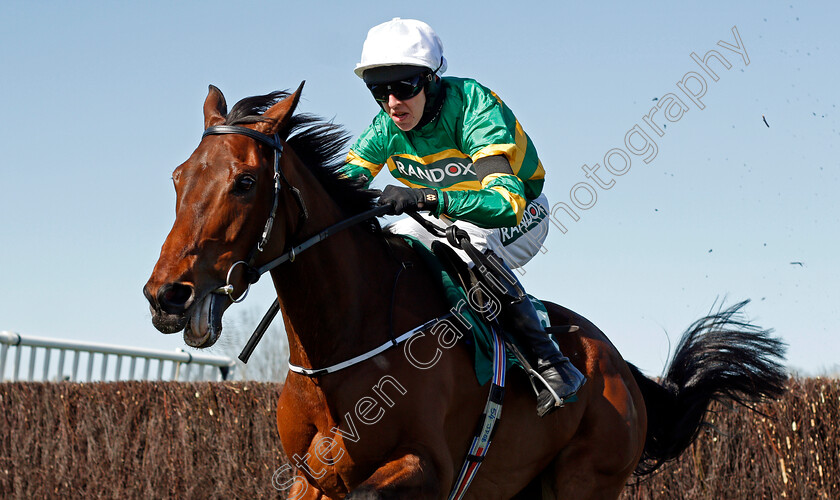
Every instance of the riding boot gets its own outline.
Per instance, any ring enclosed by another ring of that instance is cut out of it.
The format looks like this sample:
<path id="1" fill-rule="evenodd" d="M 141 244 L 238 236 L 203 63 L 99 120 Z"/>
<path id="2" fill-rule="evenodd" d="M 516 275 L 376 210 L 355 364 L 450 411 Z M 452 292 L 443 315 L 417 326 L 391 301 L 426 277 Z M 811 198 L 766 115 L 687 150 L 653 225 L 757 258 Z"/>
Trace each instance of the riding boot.
<path id="1" fill-rule="evenodd" d="M 521 284 L 506 264 L 489 251 L 485 256 L 487 260 L 485 265 L 480 265 L 478 271 L 495 289 L 502 292 L 501 325 L 521 341 L 534 370 L 531 374 L 535 391 L 538 395 L 537 413 L 541 417 L 564 405 L 580 388 L 586 380 L 583 374 L 564 356 L 545 330 L 531 301 L 525 293 Z M 542 388 L 538 389 L 534 379 L 541 383 Z"/>
<path id="2" fill-rule="evenodd" d="M 545 330 L 530 299 L 526 296 L 523 300 L 505 305 L 502 310 L 503 325 L 521 340 L 537 376 L 533 377 L 542 382 L 542 388 L 538 390 L 537 414 L 541 417 L 564 405 L 580 388 L 586 380 L 584 376 L 570 361 L 568 357 L 564 356 Z"/>

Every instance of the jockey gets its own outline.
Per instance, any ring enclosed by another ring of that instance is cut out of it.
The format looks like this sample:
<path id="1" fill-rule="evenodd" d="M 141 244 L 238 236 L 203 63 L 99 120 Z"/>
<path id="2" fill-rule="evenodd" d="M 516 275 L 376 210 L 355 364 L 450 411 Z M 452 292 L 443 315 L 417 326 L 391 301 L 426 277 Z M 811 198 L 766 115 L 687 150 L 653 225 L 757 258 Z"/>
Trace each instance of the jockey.
<path id="1" fill-rule="evenodd" d="M 454 220 L 469 234 L 471 243 L 482 252 L 492 251 L 512 268 L 521 267 L 536 254 L 545 239 L 548 229 L 548 201 L 543 193 L 544 171 L 534 146 L 511 111 L 496 94 L 472 79 L 441 77 L 447 67 L 441 41 L 431 27 L 421 21 L 397 18 L 369 29 L 355 73 L 363 79 L 380 108 L 372 123 L 361 135 L 350 150 L 342 172 L 349 177 L 364 179 L 368 186 L 386 163 L 393 176 L 408 187 L 386 186 L 378 202 L 393 206 L 395 215 L 410 211 L 424 211 L 450 226 Z M 539 393 L 537 413 L 542 416 L 554 410 L 579 389 L 586 379 L 558 349 L 546 333 L 530 300 L 526 299 L 503 307 L 503 324 L 517 326 L 508 329 L 521 340 L 526 352 L 545 385 Z M 390 231 L 415 237 L 428 246 L 436 239 L 410 217 L 391 224 Z M 467 263 L 471 261 L 461 249 L 455 249 Z"/>

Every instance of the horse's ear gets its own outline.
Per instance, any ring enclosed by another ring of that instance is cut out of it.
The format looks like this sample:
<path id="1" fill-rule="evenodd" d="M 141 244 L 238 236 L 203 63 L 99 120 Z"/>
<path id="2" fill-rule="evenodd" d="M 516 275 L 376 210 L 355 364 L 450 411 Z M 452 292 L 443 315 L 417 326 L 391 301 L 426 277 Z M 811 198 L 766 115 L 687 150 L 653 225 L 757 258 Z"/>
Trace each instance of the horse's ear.
<path id="1" fill-rule="evenodd" d="M 296 91 L 267 110 L 263 115 L 267 120 L 256 124 L 256 129 L 261 132 L 268 135 L 273 135 L 283 130 L 292 116 L 299 101 L 305 81 L 302 81 Z"/>
<path id="2" fill-rule="evenodd" d="M 223 123 L 227 114 L 227 107 L 225 98 L 223 94 L 218 88 L 213 85 L 209 85 L 209 91 L 203 107 L 204 117 L 204 129 Z"/>

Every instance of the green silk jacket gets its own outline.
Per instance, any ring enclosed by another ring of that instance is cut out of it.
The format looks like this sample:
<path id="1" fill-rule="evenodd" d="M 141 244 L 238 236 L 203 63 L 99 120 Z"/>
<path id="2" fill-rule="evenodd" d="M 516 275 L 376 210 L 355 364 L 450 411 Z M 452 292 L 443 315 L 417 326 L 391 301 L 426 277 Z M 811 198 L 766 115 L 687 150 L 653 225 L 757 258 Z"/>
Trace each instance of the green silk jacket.
<path id="1" fill-rule="evenodd" d="M 446 203 L 441 203 L 434 215 L 467 221 L 486 228 L 511 227 L 520 223 L 526 203 L 540 195 L 544 182 L 544 170 L 534 146 L 512 112 L 495 93 L 471 79 L 443 77 L 441 91 L 446 93 L 438 117 L 420 128 L 406 132 L 400 130 L 384 110 L 379 113 L 349 151 L 343 173 L 351 177 L 365 176 L 368 186 L 386 163 L 394 178 L 412 188 L 432 188 L 446 192 Z M 515 175 L 494 173 L 479 181 L 473 166 L 474 161 L 493 155 L 505 155 Z"/>

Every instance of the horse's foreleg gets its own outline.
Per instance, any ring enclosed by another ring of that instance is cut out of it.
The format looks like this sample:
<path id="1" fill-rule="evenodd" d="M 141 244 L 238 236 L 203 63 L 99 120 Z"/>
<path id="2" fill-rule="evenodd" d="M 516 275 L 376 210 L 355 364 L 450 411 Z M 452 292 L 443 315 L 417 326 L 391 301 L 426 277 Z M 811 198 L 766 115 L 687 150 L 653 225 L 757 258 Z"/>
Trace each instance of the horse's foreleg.
<path id="1" fill-rule="evenodd" d="M 347 495 L 346 499 L 351 500 L 422 499 L 440 498 L 441 494 L 439 475 L 435 467 L 429 459 L 412 452 L 404 452 L 395 456 L 379 468 L 365 481 Z"/>
<path id="2" fill-rule="evenodd" d="M 333 498 L 328 496 L 308 481 L 301 471 L 296 471 L 297 475 L 294 478 L 297 479 L 288 491 L 286 498 L 288 500 L 333 500 Z"/>

